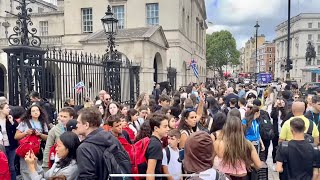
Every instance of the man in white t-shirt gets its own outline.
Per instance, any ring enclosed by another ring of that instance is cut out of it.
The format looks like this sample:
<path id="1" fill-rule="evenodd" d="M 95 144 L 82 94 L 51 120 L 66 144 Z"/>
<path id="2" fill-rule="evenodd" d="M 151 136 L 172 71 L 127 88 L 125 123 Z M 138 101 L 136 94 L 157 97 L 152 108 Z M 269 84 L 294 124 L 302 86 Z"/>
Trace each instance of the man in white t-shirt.
<path id="1" fill-rule="evenodd" d="M 179 153 L 178 144 L 179 144 L 181 135 L 179 130 L 178 129 L 174 129 L 168 132 L 168 143 L 169 145 L 165 148 L 163 150 L 163 157 L 162 164 L 163 174 L 177 175 L 182 173 L 181 168 L 182 164 L 178 161 L 179 157 Z M 169 179 L 167 180 L 180 180 L 180 177 L 178 176 L 172 176 L 167 178 Z"/>

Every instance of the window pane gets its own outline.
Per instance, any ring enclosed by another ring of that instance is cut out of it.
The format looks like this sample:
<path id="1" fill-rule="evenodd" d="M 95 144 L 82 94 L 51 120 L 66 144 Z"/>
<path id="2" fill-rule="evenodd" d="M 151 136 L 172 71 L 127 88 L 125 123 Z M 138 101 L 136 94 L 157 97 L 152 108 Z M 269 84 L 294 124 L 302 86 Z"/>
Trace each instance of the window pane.
<path id="1" fill-rule="evenodd" d="M 124 15 L 124 7 L 123 5 L 121 6 L 114 6 L 112 7 L 115 18 L 119 20 L 118 23 L 118 27 L 119 29 L 123 29 L 124 27 L 124 21 L 125 23 L 124 18 L 125 18 Z"/>
<path id="2" fill-rule="evenodd" d="M 82 26 L 83 26 L 82 28 L 84 33 L 88 32 L 92 32 L 93 31 L 93 27 L 92 25 L 93 23 L 92 18 L 93 20 L 92 15 L 92 9 L 90 8 L 85 8 L 83 9 L 82 10 Z"/>
<path id="3" fill-rule="evenodd" d="M 159 16 L 158 3 L 154 3 L 152 4 L 146 4 L 147 8 L 145 9 L 147 10 L 146 15 L 147 16 L 146 19 L 147 25 L 158 25 L 159 23 Z"/>

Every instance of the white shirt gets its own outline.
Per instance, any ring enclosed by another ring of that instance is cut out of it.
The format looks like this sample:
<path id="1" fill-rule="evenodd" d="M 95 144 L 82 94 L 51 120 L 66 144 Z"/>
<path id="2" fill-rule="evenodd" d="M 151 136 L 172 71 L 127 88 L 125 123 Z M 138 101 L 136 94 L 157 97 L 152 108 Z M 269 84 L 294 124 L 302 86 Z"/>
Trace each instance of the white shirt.
<path id="1" fill-rule="evenodd" d="M 169 145 L 170 156 L 170 160 L 168 165 L 167 160 L 168 162 L 167 157 L 166 151 L 167 150 L 163 149 L 163 156 L 162 165 L 167 166 L 168 166 L 168 168 L 169 174 L 174 175 L 180 174 L 182 173 L 181 168 L 181 164 L 182 163 L 178 162 L 179 155 L 179 151 L 177 148 L 177 151 L 173 150 Z M 180 180 L 180 177 L 178 176 L 174 176 L 173 179 L 176 180 Z"/>
<path id="2" fill-rule="evenodd" d="M 138 131 L 137 130 L 133 125 L 132 123 L 128 123 L 128 127 L 133 131 L 135 136 L 137 136 Z"/>
<path id="3" fill-rule="evenodd" d="M 1 127 L 0 138 L 0 144 L 6 146 L 10 146 L 9 140 L 8 137 L 6 130 L 6 121 L 5 119 L 1 119 L 0 122 Z"/>
<path id="4" fill-rule="evenodd" d="M 241 120 L 245 118 L 246 108 L 244 107 L 240 107 L 239 109 L 241 116 Z"/>

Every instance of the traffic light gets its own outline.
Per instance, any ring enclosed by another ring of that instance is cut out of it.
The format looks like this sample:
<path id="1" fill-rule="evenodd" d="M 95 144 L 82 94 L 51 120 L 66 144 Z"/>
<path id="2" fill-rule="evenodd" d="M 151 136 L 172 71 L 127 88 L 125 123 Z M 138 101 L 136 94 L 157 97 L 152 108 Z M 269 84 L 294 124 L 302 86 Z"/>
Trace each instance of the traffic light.
<path id="1" fill-rule="evenodd" d="M 287 59 L 287 62 L 286 69 L 288 73 L 292 68 L 293 70 L 293 64 L 292 66 L 293 62 L 291 59 Z"/>

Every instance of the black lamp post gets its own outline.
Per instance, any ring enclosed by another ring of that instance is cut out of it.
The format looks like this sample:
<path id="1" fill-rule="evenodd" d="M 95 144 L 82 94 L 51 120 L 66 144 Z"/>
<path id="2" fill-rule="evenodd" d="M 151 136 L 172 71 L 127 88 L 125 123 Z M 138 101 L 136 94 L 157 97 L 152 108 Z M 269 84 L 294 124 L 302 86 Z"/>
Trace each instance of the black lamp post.
<path id="1" fill-rule="evenodd" d="M 105 84 L 105 89 L 109 92 L 112 97 L 112 99 L 118 102 L 121 102 L 121 87 L 119 82 L 121 82 L 120 79 L 120 73 L 121 61 L 119 61 L 118 57 L 118 53 L 116 49 L 115 48 L 116 44 L 115 43 L 115 35 L 117 34 L 118 30 L 118 19 L 115 18 L 110 5 L 108 5 L 108 7 L 107 11 L 104 16 L 101 20 L 105 32 L 107 36 L 108 44 L 108 49 L 106 50 L 105 61 L 106 65 L 105 74 L 105 78 L 107 82 L 103 83 Z"/>
<path id="2" fill-rule="evenodd" d="M 103 27 L 108 39 L 108 51 L 107 49 L 108 55 L 108 60 L 115 60 L 114 56 L 116 56 L 115 43 L 115 35 L 117 34 L 118 30 L 118 20 L 115 18 L 110 5 L 108 5 L 108 7 L 107 12 L 106 12 L 104 17 L 101 20 Z"/>
<path id="3" fill-rule="evenodd" d="M 259 68 L 258 63 L 257 51 L 258 45 L 258 30 L 260 26 L 258 23 L 258 21 L 256 21 L 256 25 L 254 26 L 256 29 L 255 39 L 256 39 L 255 43 L 256 47 L 255 52 L 256 56 L 256 60 L 254 61 L 256 61 L 255 70 L 256 73 L 255 78 L 255 83 L 257 80 L 257 74 L 259 73 L 260 69 L 260 67 L 258 71 L 258 66 Z"/>

